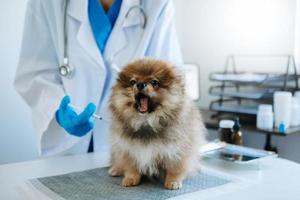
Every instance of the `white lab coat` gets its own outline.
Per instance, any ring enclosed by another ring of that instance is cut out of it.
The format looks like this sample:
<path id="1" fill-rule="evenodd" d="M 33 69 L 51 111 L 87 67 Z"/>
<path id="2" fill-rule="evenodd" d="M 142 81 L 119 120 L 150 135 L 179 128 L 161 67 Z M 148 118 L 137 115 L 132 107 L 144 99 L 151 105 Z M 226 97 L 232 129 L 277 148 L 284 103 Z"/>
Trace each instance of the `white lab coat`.
<path id="1" fill-rule="evenodd" d="M 16 73 L 15 84 L 16 89 L 32 109 L 33 122 L 38 138 L 38 147 L 40 155 L 86 153 L 89 144 L 91 132 L 82 138 L 73 136 L 64 131 L 57 123 L 54 116 L 62 98 L 67 94 L 71 97 L 72 103 L 83 108 L 91 101 L 97 105 L 98 114 L 108 120 L 106 104 L 110 94 L 101 94 L 108 68 L 119 68 L 139 57 L 152 57 L 167 60 L 181 66 L 182 61 L 175 29 L 173 4 L 171 0 L 158 0 L 152 1 L 144 0 L 143 6 L 147 17 L 147 23 L 144 31 L 141 27 L 140 14 L 136 9 L 125 19 L 126 12 L 134 5 L 139 5 L 139 0 L 123 0 L 119 15 L 107 42 L 103 55 L 99 52 L 89 23 L 87 9 L 88 0 L 70 0 L 67 16 L 68 37 L 69 45 L 67 46 L 70 63 L 75 69 L 73 78 L 66 78 L 59 75 L 58 68 L 63 62 L 63 49 L 64 45 L 63 38 L 63 0 L 29 0 L 27 10 L 22 46 L 18 68 Z M 94 137 L 94 151 L 108 151 L 107 137 L 108 125 L 107 121 L 96 121 L 93 131 Z"/>

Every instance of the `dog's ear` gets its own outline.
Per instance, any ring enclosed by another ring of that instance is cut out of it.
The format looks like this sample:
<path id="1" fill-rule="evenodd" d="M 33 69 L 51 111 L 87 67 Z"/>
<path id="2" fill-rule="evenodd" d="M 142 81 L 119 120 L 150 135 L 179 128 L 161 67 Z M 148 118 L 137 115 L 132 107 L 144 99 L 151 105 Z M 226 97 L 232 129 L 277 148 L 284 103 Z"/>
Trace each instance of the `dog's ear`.
<path id="1" fill-rule="evenodd" d="M 124 71 L 124 70 L 120 72 L 118 76 L 117 81 L 122 87 L 129 87 L 130 85 L 130 77 L 128 75 L 127 71 Z"/>
<path id="2" fill-rule="evenodd" d="M 164 66 L 160 67 L 160 68 L 155 74 L 156 78 L 157 76 L 162 85 L 162 87 L 166 87 L 167 88 L 173 84 L 175 83 L 180 85 L 183 79 L 183 78 L 181 74 L 176 68 L 170 65 L 171 66 L 167 66 L 165 63 Z"/>

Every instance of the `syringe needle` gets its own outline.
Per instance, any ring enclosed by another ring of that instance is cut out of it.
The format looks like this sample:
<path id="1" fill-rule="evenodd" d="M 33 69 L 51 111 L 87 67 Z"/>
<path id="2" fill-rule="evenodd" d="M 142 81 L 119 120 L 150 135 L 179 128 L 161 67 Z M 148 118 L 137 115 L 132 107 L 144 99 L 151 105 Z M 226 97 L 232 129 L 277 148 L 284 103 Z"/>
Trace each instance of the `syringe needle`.
<path id="1" fill-rule="evenodd" d="M 74 105 L 70 103 L 69 105 L 68 103 L 69 106 L 80 112 L 81 112 L 84 110 L 78 106 Z M 103 118 L 96 114 L 93 114 L 92 116 L 97 119 L 102 120 L 103 120 Z"/>

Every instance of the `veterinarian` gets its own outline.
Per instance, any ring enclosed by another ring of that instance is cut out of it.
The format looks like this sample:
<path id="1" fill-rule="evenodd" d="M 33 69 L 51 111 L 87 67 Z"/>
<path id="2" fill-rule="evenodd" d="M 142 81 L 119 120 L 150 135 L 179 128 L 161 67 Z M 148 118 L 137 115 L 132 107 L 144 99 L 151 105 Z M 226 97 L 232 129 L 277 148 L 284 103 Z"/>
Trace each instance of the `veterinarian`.
<path id="1" fill-rule="evenodd" d="M 96 113 L 105 119 L 109 119 L 107 115 L 107 101 L 110 94 L 110 89 L 115 80 L 115 76 L 121 67 L 127 63 L 142 57 L 151 57 L 166 60 L 178 65 L 182 63 L 180 51 L 175 30 L 174 17 L 174 9 L 172 0 L 149 1 L 145 0 L 46 0 L 29 0 L 27 10 L 24 29 L 23 40 L 18 68 L 16 73 L 15 86 L 17 90 L 32 110 L 33 123 L 37 136 L 39 153 L 43 156 L 73 154 L 97 151 L 109 151 L 107 142 L 108 126 L 107 120 L 95 120 L 92 115 Z M 70 105 L 70 100 L 73 105 L 81 107 L 82 111 L 74 110 Z"/>

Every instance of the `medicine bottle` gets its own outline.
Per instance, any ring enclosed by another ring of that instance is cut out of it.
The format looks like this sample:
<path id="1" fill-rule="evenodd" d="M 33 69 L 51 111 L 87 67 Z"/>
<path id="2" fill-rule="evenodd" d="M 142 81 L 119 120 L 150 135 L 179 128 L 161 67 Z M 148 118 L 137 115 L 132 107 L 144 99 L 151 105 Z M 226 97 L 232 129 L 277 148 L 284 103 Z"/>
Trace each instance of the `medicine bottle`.
<path id="1" fill-rule="evenodd" d="M 232 133 L 233 135 L 232 129 L 234 125 L 234 121 L 230 120 L 221 120 L 219 123 L 219 128 L 220 140 L 227 143 L 232 143 Z"/>
<path id="2" fill-rule="evenodd" d="M 242 133 L 240 129 L 241 129 L 241 124 L 240 126 L 239 118 L 236 118 L 235 122 L 234 123 L 233 129 L 232 140 L 232 144 L 238 145 L 242 145 Z"/>
<path id="3" fill-rule="evenodd" d="M 272 109 L 272 105 L 266 104 L 260 104 L 258 108 L 257 116 L 256 127 L 259 129 L 267 130 L 271 130 L 273 128 L 274 124 L 274 117 Z"/>

